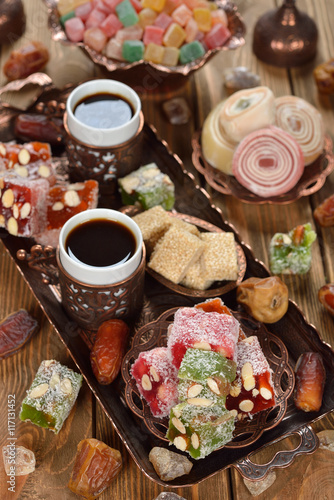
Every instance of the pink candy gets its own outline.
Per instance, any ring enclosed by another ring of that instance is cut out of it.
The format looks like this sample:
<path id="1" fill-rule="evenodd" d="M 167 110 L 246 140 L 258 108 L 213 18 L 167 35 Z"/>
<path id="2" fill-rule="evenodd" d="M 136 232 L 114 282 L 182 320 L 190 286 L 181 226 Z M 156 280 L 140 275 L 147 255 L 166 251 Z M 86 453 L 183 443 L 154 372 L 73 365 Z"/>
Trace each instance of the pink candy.
<path id="1" fill-rule="evenodd" d="M 165 31 L 161 28 L 157 26 L 147 26 L 144 31 L 143 40 L 144 44 L 147 45 L 150 43 L 154 43 L 158 45 L 162 45 L 162 40 L 164 32 Z"/>
<path id="2" fill-rule="evenodd" d="M 65 23 L 65 29 L 66 35 L 70 41 L 75 42 L 79 42 L 83 40 L 85 30 L 85 26 L 81 18 L 77 17 L 75 17 L 68 19 Z"/>
<path id="3" fill-rule="evenodd" d="M 215 24 L 212 28 L 207 34 L 204 39 L 204 42 L 208 49 L 213 49 L 221 46 L 230 38 L 231 34 L 231 33 L 227 27 L 226 27 L 222 24 Z"/>
<path id="4" fill-rule="evenodd" d="M 110 38 L 114 36 L 117 32 L 119 30 L 123 27 L 122 23 L 121 23 L 116 15 L 112 13 L 112 14 L 108 15 L 105 20 L 101 23 L 100 28 L 105 34 L 108 38 Z"/>

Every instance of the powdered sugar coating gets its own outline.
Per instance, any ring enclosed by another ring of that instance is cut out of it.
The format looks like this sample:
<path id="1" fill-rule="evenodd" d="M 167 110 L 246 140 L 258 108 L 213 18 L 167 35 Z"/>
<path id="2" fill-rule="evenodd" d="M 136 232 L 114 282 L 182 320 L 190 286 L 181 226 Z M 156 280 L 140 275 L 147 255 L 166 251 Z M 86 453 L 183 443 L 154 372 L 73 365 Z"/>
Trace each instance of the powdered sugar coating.
<path id="1" fill-rule="evenodd" d="M 254 375 L 259 375 L 271 370 L 267 360 L 264 355 L 258 339 L 255 335 L 243 340 L 238 343 L 237 358 L 237 373 L 240 374 L 242 367 L 246 362 L 250 362 L 252 366 Z"/>
<path id="2" fill-rule="evenodd" d="M 178 402 L 178 395 L 177 384 L 178 382 L 177 371 L 172 362 L 172 358 L 168 349 L 164 347 L 156 347 L 154 349 L 140 353 L 137 359 L 131 367 L 131 373 L 135 380 L 138 389 L 143 398 L 147 401 L 153 415 L 160 418 L 168 416 L 171 408 Z"/>
<path id="3" fill-rule="evenodd" d="M 175 366 L 178 368 L 188 347 L 197 347 L 197 343 L 206 344 L 208 349 L 218 352 L 229 359 L 234 359 L 236 343 L 239 335 L 239 322 L 231 315 L 214 312 L 206 312 L 200 309 L 185 307 L 177 310 L 174 317 L 174 322 L 169 334 L 167 345 L 171 352 Z"/>

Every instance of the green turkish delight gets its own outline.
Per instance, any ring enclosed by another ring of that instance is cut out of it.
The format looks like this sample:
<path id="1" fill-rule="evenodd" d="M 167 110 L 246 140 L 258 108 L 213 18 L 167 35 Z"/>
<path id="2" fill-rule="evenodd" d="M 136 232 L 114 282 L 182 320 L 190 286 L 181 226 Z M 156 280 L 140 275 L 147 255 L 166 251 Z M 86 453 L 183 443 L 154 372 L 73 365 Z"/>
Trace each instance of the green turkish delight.
<path id="1" fill-rule="evenodd" d="M 173 407 L 171 411 L 168 430 L 166 436 L 177 449 L 188 452 L 192 458 L 197 459 L 203 458 L 215 450 L 222 447 L 232 439 L 235 426 L 235 420 L 236 412 L 227 410 L 223 405 L 217 404 L 209 406 L 194 405 L 184 402 Z"/>
<path id="2" fill-rule="evenodd" d="M 139 203 L 145 211 L 160 204 L 165 210 L 169 210 L 173 208 L 175 200 L 175 187 L 169 176 L 160 171 L 158 167 L 154 162 L 141 167 L 122 178 L 118 179 L 123 205 L 130 205 Z"/>
<path id="3" fill-rule="evenodd" d="M 311 254 L 311 246 L 317 237 L 315 232 L 313 230 L 310 223 L 305 223 L 307 224 L 297 226 L 288 233 L 276 233 L 271 240 L 269 249 L 270 269 L 273 274 L 290 274 L 303 274 L 309 271 L 311 264 L 312 255 Z"/>
<path id="4" fill-rule="evenodd" d="M 75 403 L 82 383 L 82 375 L 61 364 L 55 360 L 44 360 L 41 364 L 22 404 L 20 415 L 20 419 L 24 421 L 29 421 L 41 427 L 47 428 L 58 434 Z"/>

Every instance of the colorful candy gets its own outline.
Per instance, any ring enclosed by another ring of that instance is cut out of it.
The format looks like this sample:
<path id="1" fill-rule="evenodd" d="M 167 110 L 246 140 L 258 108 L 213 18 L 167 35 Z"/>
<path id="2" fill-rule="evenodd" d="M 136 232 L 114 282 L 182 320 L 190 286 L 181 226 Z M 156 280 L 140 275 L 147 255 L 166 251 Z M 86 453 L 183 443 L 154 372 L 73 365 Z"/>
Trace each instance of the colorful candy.
<path id="1" fill-rule="evenodd" d="M 300 146 L 304 156 L 304 162 L 306 166 L 310 164 L 318 158 L 323 151 L 324 144 L 325 130 L 323 119 L 321 113 L 312 105 L 303 99 L 292 95 L 275 98 L 276 114 L 276 125 L 293 136 Z"/>
<path id="2" fill-rule="evenodd" d="M 77 398 L 82 382 L 82 375 L 77 373 L 65 366 L 54 360 L 44 360 L 41 364 L 22 404 L 20 415 L 20 419 L 24 421 L 30 421 L 38 426 L 50 429 L 57 434 L 60 430 L 73 407 Z"/>
<path id="3" fill-rule="evenodd" d="M 270 126 L 270 127 L 258 130 L 247 135 L 239 144 L 234 153 L 232 164 L 232 172 L 240 184 L 256 195 L 265 198 L 276 196 L 286 193 L 294 187 L 301 177 L 304 171 L 304 160 L 302 151 L 296 140 L 289 134 L 278 127 Z"/>

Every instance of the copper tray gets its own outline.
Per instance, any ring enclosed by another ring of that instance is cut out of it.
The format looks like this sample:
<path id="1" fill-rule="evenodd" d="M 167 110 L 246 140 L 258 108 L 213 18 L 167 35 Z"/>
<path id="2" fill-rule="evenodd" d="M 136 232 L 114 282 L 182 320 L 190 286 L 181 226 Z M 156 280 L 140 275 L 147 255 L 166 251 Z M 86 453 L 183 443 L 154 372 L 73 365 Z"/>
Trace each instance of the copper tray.
<path id="1" fill-rule="evenodd" d="M 95 64 L 105 67 L 108 71 L 123 70 L 127 70 L 140 67 L 138 66 L 150 67 L 166 75 L 176 74 L 185 76 L 201 67 L 218 52 L 237 49 L 245 44 L 245 25 L 237 9 L 236 5 L 227 0 L 215 0 L 216 5 L 225 11 L 228 17 L 230 30 L 232 35 L 225 45 L 219 48 L 207 51 L 203 57 L 187 64 L 170 67 L 141 60 L 133 63 L 129 63 L 125 61 L 118 61 L 114 59 L 108 58 L 102 54 L 95 51 L 82 42 L 76 43 L 69 41 L 59 21 L 59 14 L 57 10 L 57 0 L 43 0 L 48 9 L 48 24 L 51 31 L 52 38 L 56 41 L 60 41 L 66 44 L 80 47 L 85 51 Z"/>
<path id="2" fill-rule="evenodd" d="M 240 323 L 246 336 L 251 336 L 255 334 L 258 338 L 264 353 L 273 371 L 273 383 L 275 388 L 276 402 L 275 408 L 257 413 L 251 420 L 245 420 L 237 422 L 233 441 L 227 444 L 224 448 L 238 448 L 248 446 L 256 442 L 263 433 L 279 424 L 285 415 L 289 399 L 294 387 L 294 373 L 288 362 L 288 353 L 282 341 L 266 329 L 264 325 L 251 321 L 248 316 L 240 312 L 233 312 L 233 314 Z M 168 419 L 160 419 L 153 416 L 147 404 L 141 397 L 130 371 L 132 365 L 141 352 L 157 347 L 166 346 L 168 326 L 172 323 L 174 315 L 178 308 L 172 308 L 161 315 L 158 319 L 143 326 L 134 336 L 131 347 L 125 356 L 122 365 L 122 375 L 126 384 L 125 395 L 126 401 L 130 409 L 143 420 L 148 429 L 157 437 L 168 442 L 165 436 L 168 426 Z"/>
<path id="3" fill-rule="evenodd" d="M 126 387 L 121 375 L 116 379 L 112 388 L 99 385 L 93 375 L 89 360 L 89 349 L 82 331 L 67 316 L 61 304 L 58 286 L 45 284 L 43 270 L 57 275 L 57 270 L 54 265 L 54 253 L 46 249 L 29 262 L 17 258 L 18 250 L 23 249 L 29 254 L 35 240 L 10 236 L 6 231 L 0 229 L 0 236 L 5 247 L 64 345 L 131 455 L 142 472 L 154 481 L 167 487 L 177 487 L 193 485 L 228 467 L 234 466 L 248 479 L 259 479 L 267 474 L 272 467 L 286 467 L 299 453 L 311 453 L 317 449 L 318 441 L 309 424 L 334 410 L 334 353 L 330 346 L 323 342 L 315 328 L 309 324 L 296 304 L 290 301 L 287 313 L 278 323 L 268 326 L 268 331 L 280 338 L 288 352 L 290 367 L 294 366 L 300 354 L 308 349 L 322 354 L 327 372 L 327 378 L 322 406 L 319 412 L 310 414 L 297 411 L 289 397 L 284 418 L 278 424 L 262 433 L 255 441 L 248 445 L 218 450 L 202 460 L 195 462 L 190 474 L 179 478 L 167 484 L 157 476 L 148 458 L 149 452 L 153 446 L 166 446 L 165 442 L 150 431 L 142 419 L 136 416 L 126 403 L 125 394 Z M 247 263 L 245 278 L 253 276 L 264 277 L 269 275 L 267 268 L 255 258 L 251 250 L 241 239 L 235 228 L 223 219 L 221 211 L 213 205 L 210 197 L 195 181 L 193 176 L 187 172 L 179 158 L 171 153 L 166 143 L 160 140 L 152 127 L 144 125 L 144 140 L 149 147 L 144 148 L 143 162 L 155 162 L 169 175 L 176 186 L 176 202 L 175 207 L 178 212 L 202 219 L 225 231 L 233 231 L 236 240 L 244 252 Z M 199 299 L 175 293 L 147 274 L 143 309 L 136 321 L 130 325 L 133 336 L 146 324 L 155 320 L 164 312 L 174 307 L 193 306 Z M 260 466 L 251 462 L 251 455 L 261 448 L 292 434 L 300 435 L 300 443 L 295 449 L 278 453 L 271 462 Z M 52 88 L 45 92 L 33 109 L 52 111 L 61 106 L 69 90 L 62 92 Z M 13 139 L 13 119 L 19 111 L 2 108 L 0 115 L 1 140 L 8 141 Z M 241 312 L 236 301 L 236 294 L 234 289 L 221 296 L 226 305 L 236 312 Z M 255 334 L 263 326 L 244 316 Z M 117 209 L 121 201 L 116 197 L 110 200 L 112 206 Z M 195 196 L 199 203 L 191 203 Z"/>
<path id="4" fill-rule="evenodd" d="M 320 157 L 310 165 L 306 167 L 301 178 L 293 189 L 286 193 L 281 195 L 268 198 L 261 197 L 251 192 L 240 184 L 234 176 L 227 175 L 210 165 L 203 157 L 200 139 L 202 131 L 198 131 L 193 134 L 192 143 L 193 152 L 192 157 L 194 166 L 205 178 L 208 184 L 217 191 L 223 194 L 232 195 L 244 202 L 255 204 L 287 204 L 295 201 L 302 197 L 311 195 L 320 190 L 324 184 L 327 177 L 334 169 L 333 143 L 329 136 L 325 136 L 325 141 L 324 150 Z"/>

